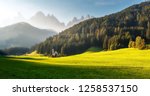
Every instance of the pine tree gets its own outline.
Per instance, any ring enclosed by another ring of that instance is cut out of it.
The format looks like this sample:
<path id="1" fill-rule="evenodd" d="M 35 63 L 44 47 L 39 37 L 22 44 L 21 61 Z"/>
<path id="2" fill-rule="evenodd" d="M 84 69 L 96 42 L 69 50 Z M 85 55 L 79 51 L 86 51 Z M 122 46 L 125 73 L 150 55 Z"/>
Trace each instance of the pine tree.
<path id="1" fill-rule="evenodd" d="M 149 39 L 150 39 L 150 22 L 147 23 L 147 27 L 146 38 Z"/>

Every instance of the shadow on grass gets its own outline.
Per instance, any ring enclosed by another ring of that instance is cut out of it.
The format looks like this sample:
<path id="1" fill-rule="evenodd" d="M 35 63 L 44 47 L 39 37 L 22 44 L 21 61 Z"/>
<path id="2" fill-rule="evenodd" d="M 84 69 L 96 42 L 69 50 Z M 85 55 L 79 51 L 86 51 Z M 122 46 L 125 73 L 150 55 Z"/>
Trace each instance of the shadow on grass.
<path id="1" fill-rule="evenodd" d="M 16 59 L 20 59 L 29 60 L 45 60 L 45 58 L 37 58 L 25 57 L 18 57 L 20 58 L 16 57 L 4 57 L 7 58 L 12 59 L 12 60 Z"/>
<path id="2" fill-rule="evenodd" d="M 92 47 L 88 49 L 87 52 L 98 52 L 103 51 L 103 49 L 96 47 Z"/>
<path id="3" fill-rule="evenodd" d="M 40 63 L 35 63 L 23 61 L 14 60 L 17 58 L 7 57 L 1 57 L 0 60 L 0 78 L 3 79 L 137 79 L 135 78 L 139 79 L 150 78 L 150 75 L 148 74 L 150 71 L 150 69 L 146 70 L 143 68 L 122 67 L 107 67 L 81 66 L 62 65 L 52 65 Z"/>

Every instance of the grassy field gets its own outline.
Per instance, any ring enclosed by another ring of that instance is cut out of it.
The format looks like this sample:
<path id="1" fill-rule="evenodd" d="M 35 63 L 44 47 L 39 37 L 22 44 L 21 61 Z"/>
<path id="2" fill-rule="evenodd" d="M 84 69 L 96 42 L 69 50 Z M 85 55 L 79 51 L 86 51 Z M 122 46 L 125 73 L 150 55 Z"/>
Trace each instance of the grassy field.
<path id="1" fill-rule="evenodd" d="M 36 78 L 40 79 L 44 78 L 45 79 L 49 78 L 50 79 L 100 79 L 98 78 L 105 79 L 120 79 L 118 78 L 125 79 L 143 79 L 147 78 L 150 79 L 150 50 L 127 49 L 122 49 L 114 51 L 100 51 L 99 53 L 97 48 L 96 51 L 90 51 L 94 49 L 95 48 L 91 48 L 90 50 L 82 54 L 72 56 L 56 58 L 45 57 L 41 55 L 36 55 L 20 56 L 4 57 L 0 57 L 0 78 L 14 78 L 25 79 L 36 79 Z"/>

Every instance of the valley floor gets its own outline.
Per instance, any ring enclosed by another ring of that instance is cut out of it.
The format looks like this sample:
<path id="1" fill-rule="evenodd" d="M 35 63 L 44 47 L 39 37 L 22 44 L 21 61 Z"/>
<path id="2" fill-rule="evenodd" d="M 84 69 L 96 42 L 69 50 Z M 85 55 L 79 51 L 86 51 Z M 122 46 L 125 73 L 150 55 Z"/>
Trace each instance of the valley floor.
<path id="1" fill-rule="evenodd" d="M 65 57 L 55 58 L 40 56 L 20 56 L 4 57 L 0 57 L 0 78 L 5 79 L 9 78 L 10 79 L 25 79 L 44 79 L 74 79 L 121 79 L 150 79 L 150 50 L 146 50 L 130 49 L 126 48 L 128 49 L 123 49 L 112 51 L 91 52 L 89 51 L 82 54 L 71 56 Z"/>

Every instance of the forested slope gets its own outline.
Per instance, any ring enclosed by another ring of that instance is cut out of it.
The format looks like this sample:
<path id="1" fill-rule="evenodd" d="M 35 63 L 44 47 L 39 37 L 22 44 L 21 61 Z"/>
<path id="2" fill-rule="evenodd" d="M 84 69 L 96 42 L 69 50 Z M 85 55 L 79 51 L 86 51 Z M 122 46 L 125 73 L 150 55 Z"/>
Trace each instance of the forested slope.
<path id="1" fill-rule="evenodd" d="M 141 36 L 145 40 L 146 44 L 150 42 L 150 2 L 143 2 L 143 3 L 135 5 L 123 10 L 120 12 L 99 18 L 94 18 L 80 23 L 60 33 L 59 34 L 49 38 L 45 41 L 33 47 L 32 50 L 37 50 L 38 53 L 41 53 L 47 55 L 51 54 L 51 50 L 54 49 L 60 54 L 63 55 L 71 55 L 81 53 L 85 51 L 89 48 L 93 46 L 99 47 L 100 48 L 104 50 L 113 50 L 128 47 L 129 41 L 133 40 L 134 41 L 137 36 Z"/>

